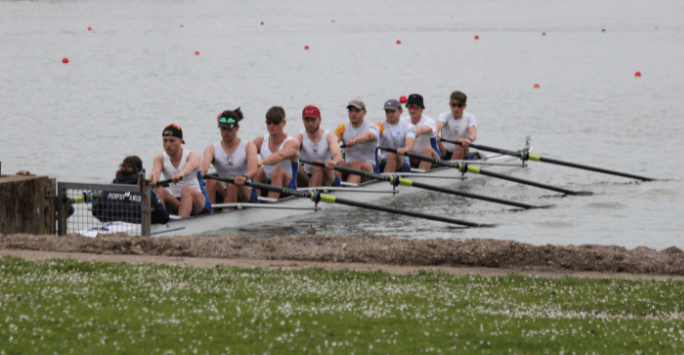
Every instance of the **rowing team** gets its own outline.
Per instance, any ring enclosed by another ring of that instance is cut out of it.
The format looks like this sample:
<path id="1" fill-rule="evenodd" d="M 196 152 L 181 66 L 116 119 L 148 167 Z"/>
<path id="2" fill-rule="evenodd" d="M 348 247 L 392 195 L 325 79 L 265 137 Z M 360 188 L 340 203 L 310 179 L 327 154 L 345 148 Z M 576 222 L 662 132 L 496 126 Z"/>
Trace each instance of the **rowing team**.
<path id="1" fill-rule="evenodd" d="M 411 94 L 406 101 L 407 115 L 403 117 L 402 103 L 393 98 L 384 103 L 386 121 L 373 123 L 364 120 L 367 113 L 365 103 L 357 98 L 347 104 L 349 122 L 341 125 L 334 132 L 320 128 L 322 117 L 319 108 L 311 105 L 303 108 L 302 117 L 305 128 L 293 136 L 283 133 L 286 122 L 284 109 L 278 106 L 271 107 L 266 114 L 267 135 L 258 137 L 251 142 L 237 137 L 243 117 L 240 108 L 224 111 L 216 117 L 222 140 L 205 148 L 203 157 L 181 147 L 184 142 L 182 129 L 174 123 L 165 127 L 162 134 L 164 153 L 156 156 L 150 178 L 156 194 L 168 210 L 181 216 L 188 216 L 211 212 L 211 203 L 256 202 L 259 192 L 244 185 L 247 180 L 289 188 L 339 185 L 342 179 L 350 183 L 360 183 L 365 177 L 351 174 L 347 176 L 333 170 L 337 165 L 372 172 L 410 171 L 411 167 L 427 170 L 435 166 L 432 162 L 412 160 L 403 153 L 416 153 L 435 158 L 468 159 L 468 147 L 476 138 L 476 118 L 465 111 L 467 96 L 458 90 L 450 94 L 450 110 L 441 114 L 436 121 L 423 113 L 425 108 L 421 94 Z M 211 164 L 220 178 L 233 178 L 236 184 L 229 184 L 213 179 L 204 179 Z M 168 188 L 156 186 L 162 173 L 173 182 Z M 300 159 L 325 163 L 325 168 L 299 163 Z M 461 145 L 440 142 L 440 138 L 459 141 Z M 281 193 L 270 191 L 268 197 L 276 200 Z M 386 152 L 376 148 L 394 148 L 398 154 Z M 344 158 L 340 148 L 340 141 L 345 149 Z"/>

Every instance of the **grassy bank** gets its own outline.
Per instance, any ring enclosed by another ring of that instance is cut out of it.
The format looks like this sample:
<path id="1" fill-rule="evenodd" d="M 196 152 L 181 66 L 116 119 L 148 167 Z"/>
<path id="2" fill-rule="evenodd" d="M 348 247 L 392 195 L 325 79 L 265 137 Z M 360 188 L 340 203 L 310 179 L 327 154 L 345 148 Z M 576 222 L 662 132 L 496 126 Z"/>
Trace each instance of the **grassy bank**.
<path id="1" fill-rule="evenodd" d="M 0 263 L 0 354 L 43 353 L 70 353 L 209 354 L 396 353 L 419 353 L 423 352 L 468 354 L 537 353 L 667 354 L 684 352 L 684 283 L 676 281 L 630 281 L 611 279 L 544 279 L 511 274 L 505 277 L 455 276 L 443 273 L 396 276 L 380 272 L 368 273 L 314 269 L 283 271 L 223 267 L 199 268 L 147 264 L 137 265 L 59 260 L 33 262 L 15 258 L 1 258 Z"/>

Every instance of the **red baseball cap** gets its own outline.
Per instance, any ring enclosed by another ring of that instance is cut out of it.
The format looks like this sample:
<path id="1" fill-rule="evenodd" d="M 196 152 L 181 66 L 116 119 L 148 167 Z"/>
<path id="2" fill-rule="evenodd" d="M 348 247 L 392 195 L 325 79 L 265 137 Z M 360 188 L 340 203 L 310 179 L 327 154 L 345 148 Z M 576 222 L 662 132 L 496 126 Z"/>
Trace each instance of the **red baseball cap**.
<path id="1" fill-rule="evenodd" d="M 316 106 L 310 105 L 305 107 L 302 113 L 302 118 L 309 117 L 320 117 L 321 115 L 320 111 Z"/>

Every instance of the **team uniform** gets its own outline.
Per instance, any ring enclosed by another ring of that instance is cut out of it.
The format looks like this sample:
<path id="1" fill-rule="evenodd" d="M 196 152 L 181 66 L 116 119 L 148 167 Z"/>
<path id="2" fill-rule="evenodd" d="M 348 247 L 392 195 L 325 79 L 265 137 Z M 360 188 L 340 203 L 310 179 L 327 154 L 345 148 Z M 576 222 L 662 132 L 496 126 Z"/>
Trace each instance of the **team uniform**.
<path id="1" fill-rule="evenodd" d="M 436 136 L 436 121 L 432 118 L 423 114 L 418 122 L 418 123 L 414 125 L 417 131 L 421 126 L 427 126 L 431 128 L 431 133 L 418 136 L 415 140 L 414 147 L 414 152 L 422 155 L 423 147 L 428 146 L 435 150 L 440 158 L 441 160 L 441 154 L 439 149 L 437 145 Z M 412 124 L 410 116 L 406 116 L 402 118 L 401 117 L 401 121 L 405 121 Z"/>
<path id="2" fill-rule="evenodd" d="M 405 147 L 407 138 L 416 138 L 416 127 L 409 121 L 400 120 L 396 125 L 392 125 L 386 122 L 380 122 L 377 124 L 380 128 L 381 132 L 378 147 L 391 148 L 396 149 Z M 404 156 L 404 164 L 401 170 L 410 171 L 410 157 Z M 387 159 L 387 152 L 383 150 L 380 150 L 381 158 L 385 163 Z"/>
<path id="3" fill-rule="evenodd" d="M 242 139 L 239 145 L 232 154 L 228 155 L 223 148 L 221 142 L 216 143 L 214 146 L 214 160 L 213 164 L 219 177 L 224 178 L 231 178 L 246 175 L 248 168 L 248 161 L 246 151 L 247 140 Z M 250 188 L 251 192 L 251 202 L 257 202 L 257 198 L 255 190 Z M 221 182 L 224 189 L 227 187 L 226 182 Z"/>
<path id="4" fill-rule="evenodd" d="M 333 159 L 333 154 L 329 147 L 327 139 L 330 130 L 326 129 L 324 131 L 321 138 L 318 143 L 313 143 L 307 135 L 306 129 L 299 131 L 303 138 L 300 154 L 300 160 L 314 161 L 319 160 L 326 162 Z M 304 164 L 303 169 L 310 177 L 312 173 L 312 166 L 308 164 Z M 340 186 L 339 178 L 335 175 L 333 186 Z"/>
<path id="5" fill-rule="evenodd" d="M 466 138 L 468 135 L 468 127 L 476 127 L 476 120 L 475 116 L 467 112 L 463 111 L 463 118 L 459 119 L 454 118 L 451 111 L 446 111 L 438 116 L 438 121 L 445 123 L 445 126 L 441 129 L 440 135 L 442 138 L 455 141 L 459 138 Z M 442 142 L 447 153 L 447 157 L 451 157 L 451 155 L 455 149 L 455 144 L 446 142 Z"/>
<path id="6" fill-rule="evenodd" d="M 297 161 L 293 161 L 289 159 L 284 159 L 286 160 L 281 161 L 274 165 L 264 165 L 264 170 L 270 183 L 272 176 L 272 172 L 275 167 L 279 166 L 284 169 L 290 174 L 291 178 L 288 188 L 292 189 L 296 189 L 297 176 L 297 172 L 299 168 L 299 164 Z M 262 160 L 267 158 L 273 154 L 270 150 L 269 147 L 270 134 L 266 134 L 264 137 L 263 142 L 261 146 L 260 153 Z M 295 139 L 293 137 L 288 135 L 279 147 L 278 150 L 283 149 L 285 143 L 289 141 Z"/>
<path id="7" fill-rule="evenodd" d="M 369 163 L 374 169 L 378 166 L 377 161 L 376 151 L 378 140 L 375 140 L 356 144 L 352 147 L 347 148 L 346 147 L 344 157 L 346 163 L 351 164 L 354 160 L 358 160 Z M 347 140 L 358 137 L 366 131 L 370 131 L 374 133 L 376 137 L 380 137 L 380 131 L 377 125 L 366 121 L 357 128 L 354 128 L 350 123 L 346 123 L 338 127 L 335 132 L 338 136 L 342 133 L 342 141 L 346 143 Z"/>
<path id="8" fill-rule="evenodd" d="M 193 188 L 201 192 L 205 199 L 204 210 L 200 213 L 211 213 L 211 203 L 206 192 L 201 174 L 199 169 L 196 169 L 176 184 L 170 184 L 168 188 L 167 188 L 173 197 L 180 200 L 181 193 L 181 189 L 186 186 Z M 178 167 L 174 167 L 171 162 L 170 158 L 166 152 L 162 153 L 164 159 L 162 172 L 166 180 L 167 179 L 171 179 L 172 175 L 180 173 L 191 151 L 185 148 L 182 155 L 181 162 Z"/>

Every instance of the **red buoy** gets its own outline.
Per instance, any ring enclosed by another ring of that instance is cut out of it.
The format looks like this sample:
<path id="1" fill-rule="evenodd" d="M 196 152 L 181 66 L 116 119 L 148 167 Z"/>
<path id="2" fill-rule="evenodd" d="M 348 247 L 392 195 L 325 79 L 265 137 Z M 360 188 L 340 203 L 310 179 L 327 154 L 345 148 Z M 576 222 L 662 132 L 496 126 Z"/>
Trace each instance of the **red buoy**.
<path id="1" fill-rule="evenodd" d="M 195 53 L 196 56 L 199 56 L 200 54 L 199 50 L 198 52 L 197 50 Z"/>
<path id="2" fill-rule="evenodd" d="M 92 31 L 92 27 L 88 27 L 88 31 Z"/>
<path id="3" fill-rule="evenodd" d="M 401 40 L 397 40 L 396 43 L 398 45 L 402 44 L 401 43 Z"/>
<path id="4" fill-rule="evenodd" d="M 540 88 L 540 85 L 537 83 L 535 83 L 533 87 L 536 88 Z"/>
<path id="5" fill-rule="evenodd" d="M 65 57 L 65 58 L 62 59 L 62 63 L 66 64 L 69 63 L 69 59 Z"/>
<path id="6" fill-rule="evenodd" d="M 546 36 L 546 32 L 543 32 L 542 35 L 545 36 Z"/>
<path id="7" fill-rule="evenodd" d="M 637 77 L 641 77 L 642 75 L 640 71 L 636 71 L 638 72 L 635 72 L 634 76 Z"/>
<path id="8" fill-rule="evenodd" d="M 399 100 L 400 102 L 400 103 L 404 104 L 407 103 L 408 100 L 406 96 L 402 95 Z"/>
<path id="9" fill-rule="evenodd" d="M 479 36 L 477 35 L 475 35 L 474 39 L 477 40 L 479 39 Z"/>
<path id="10" fill-rule="evenodd" d="M 181 23 L 180 28 L 184 28 L 184 25 L 182 24 Z"/>
<path id="11" fill-rule="evenodd" d="M 307 50 L 309 50 L 309 46 L 307 45 L 305 45 L 304 49 Z"/>

